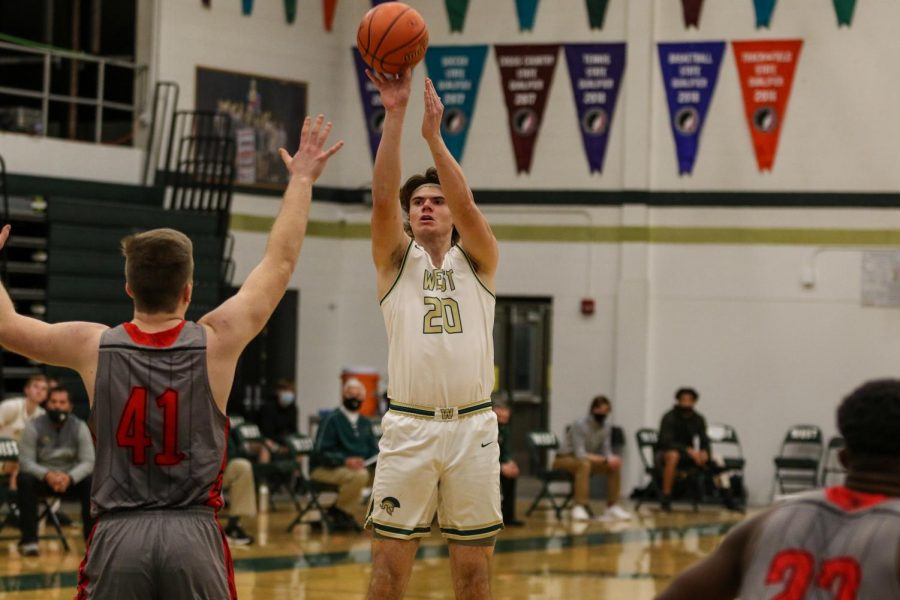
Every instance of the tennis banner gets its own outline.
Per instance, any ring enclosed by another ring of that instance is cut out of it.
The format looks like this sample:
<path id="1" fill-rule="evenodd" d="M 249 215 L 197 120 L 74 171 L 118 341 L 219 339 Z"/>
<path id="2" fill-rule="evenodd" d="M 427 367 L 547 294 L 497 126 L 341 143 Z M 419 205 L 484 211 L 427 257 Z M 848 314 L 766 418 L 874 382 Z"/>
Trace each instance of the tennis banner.
<path id="1" fill-rule="evenodd" d="M 608 44 L 569 44 L 564 46 L 583 142 L 591 173 L 602 173 L 609 135 L 626 61 L 626 45 L 622 42 Z"/>
<path id="2" fill-rule="evenodd" d="M 444 113 L 441 126 L 441 131 L 444 141 L 451 153 L 458 162 L 462 162 L 465 144 L 475 106 L 488 48 L 485 44 L 475 46 L 430 46 L 425 57 L 425 63 L 428 76 L 432 79 L 436 90 L 444 106 Z"/>
<path id="3" fill-rule="evenodd" d="M 539 0 L 516 0 L 516 10 L 518 18 L 520 31 L 531 31 L 533 30 L 536 17 L 536 13 Z"/>
<path id="4" fill-rule="evenodd" d="M 608 0 L 586 0 L 590 29 L 602 29 L 604 25 L 606 13 L 608 5 Z"/>
<path id="5" fill-rule="evenodd" d="M 803 44 L 802 40 L 769 40 L 765 41 L 734 41 L 732 44 L 740 80 L 745 107 L 745 113 L 760 171 L 770 171 L 774 164 L 782 125 L 784 121 L 798 59 Z"/>
<path id="6" fill-rule="evenodd" d="M 469 4 L 469 0 L 445 0 L 446 10 L 450 24 L 450 32 L 462 32 Z"/>
<path id="7" fill-rule="evenodd" d="M 700 15 L 703 7 L 703 0 L 682 0 L 683 15 L 685 28 L 694 27 L 699 28 Z"/>
<path id="8" fill-rule="evenodd" d="M 684 175 L 692 172 L 698 151 L 700 137 L 705 119 L 716 85 L 725 48 L 725 41 L 712 41 L 708 42 L 659 43 L 658 47 L 661 69 L 670 115 L 670 121 L 675 143 L 679 174 Z"/>
<path id="9" fill-rule="evenodd" d="M 518 173 L 530 172 L 536 138 L 539 132 L 559 53 L 559 45 L 495 45 L 494 47 L 500 72 L 508 116 L 508 123 L 514 151 Z"/>
<path id="10" fill-rule="evenodd" d="M 368 67 L 362 59 L 358 50 L 354 45 L 352 52 L 356 69 L 365 122 L 369 141 L 372 159 L 374 161 L 377 150 L 380 143 L 385 115 L 385 111 L 382 105 L 380 93 L 376 87 L 366 76 L 365 71 Z"/>
<path id="11" fill-rule="evenodd" d="M 771 23 L 772 16 L 777 0 L 754 0 L 754 4 L 756 17 L 756 28 L 769 28 Z"/>

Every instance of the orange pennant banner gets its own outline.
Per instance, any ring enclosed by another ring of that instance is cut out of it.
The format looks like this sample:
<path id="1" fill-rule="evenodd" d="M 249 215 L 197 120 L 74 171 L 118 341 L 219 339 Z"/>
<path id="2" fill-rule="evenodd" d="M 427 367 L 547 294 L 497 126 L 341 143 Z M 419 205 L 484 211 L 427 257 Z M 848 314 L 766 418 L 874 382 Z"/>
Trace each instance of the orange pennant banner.
<path id="1" fill-rule="evenodd" d="M 323 0 L 324 22 L 325 31 L 331 32 L 333 25 L 337 0 Z"/>

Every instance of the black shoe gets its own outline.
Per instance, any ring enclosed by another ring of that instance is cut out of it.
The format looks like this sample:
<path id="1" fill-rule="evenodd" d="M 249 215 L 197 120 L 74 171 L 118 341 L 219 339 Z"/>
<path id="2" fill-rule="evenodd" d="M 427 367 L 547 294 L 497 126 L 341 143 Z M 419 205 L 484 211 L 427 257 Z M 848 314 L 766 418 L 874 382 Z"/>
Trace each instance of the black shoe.
<path id="1" fill-rule="evenodd" d="M 254 538 L 245 532 L 239 525 L 236 524 L 228 527 L 225 531 L 226 536 L 228 539 L 230 544 L 235 546 L 250 545 L 254 543 Z"/>
<path id="2" fill-rule="evenodd" d="M 667 496 L 662 496 L 661 503 L 660 507 L 663 512 L 669 513 L 672 511 L 671 502 L 671 497 Z"/>
<path id="3" fill-rule="evenodd" d="M 522 527 L 527 524 L 523 521 L 519 520 L 512 518 L 514 519 L 504 519 L 504 526 L 509 527 Z"/>

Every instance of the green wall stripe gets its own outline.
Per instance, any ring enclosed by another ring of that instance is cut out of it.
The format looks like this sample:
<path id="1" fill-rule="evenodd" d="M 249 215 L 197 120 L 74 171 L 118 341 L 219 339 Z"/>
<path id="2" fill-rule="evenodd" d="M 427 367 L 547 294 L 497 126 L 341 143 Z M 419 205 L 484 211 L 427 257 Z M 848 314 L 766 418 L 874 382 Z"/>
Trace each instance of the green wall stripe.
<path id="1" fill-rule="evenodd" d="M 644 227 L 553 225 L 520 225 L 498 224 L 491 227 L 499 240 L 520 242 L 601 243 L 706 244 L 745 245 L 900 246 L 900 229 L 830 229 L 776 228 L 700 227 Z M 363 223 L 347 223 L 320 221 L 309 221 L 308 236 L 342 239 L 370 239 L 370 225 Z M 237 231 L 267 233 L 270 229 L 274 218 L 241 214 L 232 214 L 231 229 Z"/>

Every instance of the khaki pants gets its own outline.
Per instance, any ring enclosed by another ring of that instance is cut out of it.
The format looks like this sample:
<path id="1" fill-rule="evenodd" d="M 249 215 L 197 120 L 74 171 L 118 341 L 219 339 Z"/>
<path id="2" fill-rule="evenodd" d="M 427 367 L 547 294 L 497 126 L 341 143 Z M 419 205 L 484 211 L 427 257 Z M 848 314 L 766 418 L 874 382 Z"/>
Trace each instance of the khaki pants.
<path id="1" fill-rule="evenodd" d="M 255 517 L 257 513 L 256 493 L 252 465 L 248 460 L 241 458 L 229 460 L 223 473 L 222 486 L 229 490 L 229 515 L 236 517 Z"/>
<path id="2" fill-rule="evenodd" d="M 312 480 L 339 486 L 338 497 L 334 505 L 339 509 L 359 519 L 364 508 L 361 504 L 361 497 L 363 489 L 370 483 L 370 475 L 367 469 L 354 470 L 346 467 L 328 468 L 318 467 L 309 475 Z"/>
<path id="3" fill-rule="evenodd" d="M 591 462 L 588 458 L 578 459 L 572 454 L 556 456 L 552 468 L 566 471 L 572 474 L 574 478 L 574 501 L 576 505 L 589 505 L 589 481 L 591 474 L 606 474 L 608 478 L 608 504 L 613 505 L 618 501 L 620 489 L 620 469 L 611 469 L 607 463 L 597 464 Z"/>

